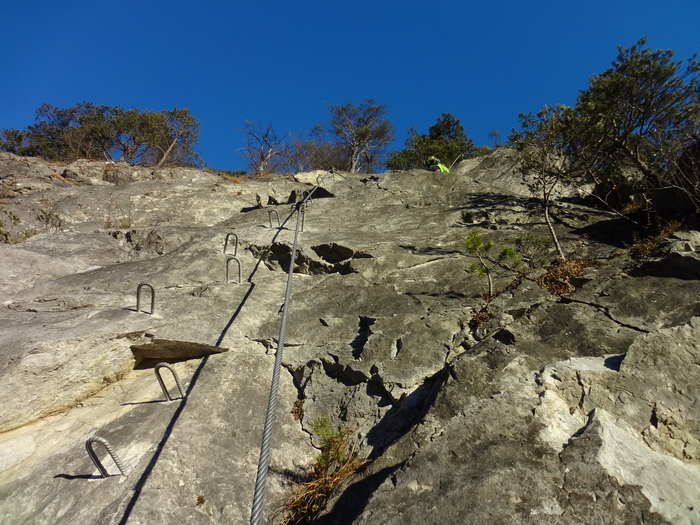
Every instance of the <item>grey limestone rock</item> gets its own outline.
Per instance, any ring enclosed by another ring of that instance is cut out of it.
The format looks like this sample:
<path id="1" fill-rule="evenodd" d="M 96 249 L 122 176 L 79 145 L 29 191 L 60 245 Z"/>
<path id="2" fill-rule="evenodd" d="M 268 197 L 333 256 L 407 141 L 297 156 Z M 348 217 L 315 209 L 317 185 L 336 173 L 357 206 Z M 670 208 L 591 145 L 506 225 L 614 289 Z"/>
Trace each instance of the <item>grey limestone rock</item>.
<path id="1" fill-rule="evenodd" d="M 41 524 L 248 523 L 289 267 L 294 268 L 264 513 L 273 524 L 281 521 L 278 508 L 318 454 L 311 424 L 319 417 L 353 428 L 352 441 L 371 462 L 334 491 L 316 523 L 549 523 L 700 523 L 700 406 L 697 387 L 700 376 L 699 233 L 677 232 L 644 259 L 634 259 L 625 245 L 633 233 L 617 217 L 570 198 L 555 203 L 556 228 L 566 251 L 598 261 L 571 279 L 571 291 L 556 296 L 536 283 L 544 268 L 533 268 L 525 278 L 500 270 L 494 273 L 495 298 L 485 299 L 486 281 L 472 272 L 463 241 L 473 228 L 500 247 L 528 233 L 546 239 L 547 231 L 534 200 L 513 177 L 518 158 L 501 147 L 488 158 L 463 162 L 447 175 L 417 170 L 366 175 L 319 173 L 231 183 L 210 172 L 185 169 L 155 170 L 82 162 L 63 167 L 1 153 L 0 174 L 6 193 L 2 206 L 20 215 L 15 244 L 0 244 L 0 327 L 0 522 Z M 97 450 L 110 475 L 103 480 L 84 449 L 90 435 L 107 439 L 128 471 L 122 477 L 104 449 Z M 173 400 L 168 402 L 153 372 L 158 361 L 171 364 L 187 394 L 182 399 L 168 370 L 161 376 Z M 303 211 L 296 205 L 320 181 L 321 185 Z M 51 225 L 36 218 L 40 208 L 59 221 Z M 292 262 L 296 224 L 303 225 Z"/>

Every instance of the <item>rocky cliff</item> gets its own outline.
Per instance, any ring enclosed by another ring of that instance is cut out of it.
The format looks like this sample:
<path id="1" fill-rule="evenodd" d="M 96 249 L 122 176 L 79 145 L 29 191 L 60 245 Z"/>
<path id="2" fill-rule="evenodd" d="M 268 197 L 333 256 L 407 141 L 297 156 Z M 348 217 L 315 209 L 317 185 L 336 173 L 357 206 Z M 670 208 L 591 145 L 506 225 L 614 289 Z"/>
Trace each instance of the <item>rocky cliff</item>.
<path id="1" fill-rule="evenodd" d="M 524 237 L 548 238 L 537 207 L 513 172 L 518 157 L 503 148 L 480 162 L 468 160 L 450 175 L 418 171 L 367 175 L 320 173 L 261 181 L 230 182 L 212 173 L 186 169 L 150 170 L 115 164 L 84 162 L 65 167 L 4 154 L 0 155 L 1 217 L 9 244 L 0 244 L 0 327 L 0 522 L 43 524 L 248 523 L 297 216 L 295 203 L 320 182 L 302 216 L 285 340 L 265 510 L 268 519 L 318 452 L 310 424 L 323 415 L 334 425 L 348 425 L 367 466 L 336 489 L 316 523 L 348 523 L 700 523 L 700 232 L 676 232 L 644 257 L 631 257 L 634 232 L 619 216 L 585 206 L 572 190 L 555 204 L 555 226 L 566 251 L 582 263 L 579 273 L 558 277 L 561 287 L 546 287 L 545 271 L 532 256 L 530 273 L 523 278 L 502 269 L 494 269 L 496 297 L 485 298 L 485 278 L 467 270 L 474 258 L 464 250 L 463 241 L 473 229 L 500 247 Z M 127 473 L 123 477 L 103 447 L 94 447 L 110 475 L 104 480 L 86 452 L 86 441 L 94 436 L 107 440 Z M 182 397 L 169 370 L 159 369 L 171 400 L 161 390 L 153 367 L 168 362 L 182 383 Z"/>

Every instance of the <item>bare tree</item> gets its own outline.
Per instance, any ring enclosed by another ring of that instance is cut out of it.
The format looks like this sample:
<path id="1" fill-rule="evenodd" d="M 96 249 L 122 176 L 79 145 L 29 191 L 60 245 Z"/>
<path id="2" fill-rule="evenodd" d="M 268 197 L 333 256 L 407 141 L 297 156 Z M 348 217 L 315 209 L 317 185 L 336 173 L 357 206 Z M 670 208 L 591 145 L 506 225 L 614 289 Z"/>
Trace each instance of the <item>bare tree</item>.
<path id="1" fill-rule="evenodd" d="M 379 159 L 383 154 L 386 148 L 394 139 L 393 127 L 390 122 L 385 116 L 387 110 L 385 105 L 377 105 L 373 99 L 366 99 L 359 106 L 349 103 L 342 106 L 330 105 L 331 117 L 329 131 L 346 150 L 349 160 L 349 170 L 354 173 L 363 169 L 370 170 L 377 165 L 381 165 Z"/>
<path id="2" fill-rule="evenodd" d="M 271 124 L 264 125 L 259 121 L 256 123 L 246 120 L 241 130 L 246 136 L 246 148 L 243 150 L 253 173 L 256 177 L 273 171 L 278 161 L 281 161 L 286 155 L 290 147 L 285 136 L 281 136 L 276 133 Z"/>
<path id="3" fill-rule="evenodd" d="M 489 132 L 489 138 L 493 143 L 493 148 L 497 148 L 501 146 L 501 139 L 502 135 L 499 129 L 495 128 Z"/>

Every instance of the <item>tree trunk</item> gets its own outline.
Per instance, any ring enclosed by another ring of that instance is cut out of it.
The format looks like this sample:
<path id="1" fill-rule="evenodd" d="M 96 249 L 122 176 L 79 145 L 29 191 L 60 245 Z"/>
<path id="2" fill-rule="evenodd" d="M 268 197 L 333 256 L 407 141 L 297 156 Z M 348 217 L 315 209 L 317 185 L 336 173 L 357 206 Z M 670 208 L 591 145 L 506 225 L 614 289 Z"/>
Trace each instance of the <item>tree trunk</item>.
<path id="1" fill-rule="evenodd" d="M 163 156 L 158 163 L 157 162 L 156 168 L 160 168 L 163 164 L 171 152 L 175 145 L 179 139 L 179 136 L 177 136 L 168 147 Z"/>
<path id="2" fill-rule="evenodd" d="M 556 249 L 559 257 L 562 261 L 566 259 L 553 226 L 551 218 L 549 212 L 549 203 L 545 202 L 544 205 L 544 217 L 552 239 Z"/>
<path id="3" fill-rule="evenodd" d="M 352 151 L 351 157 L 351 161 L 350 172 L 352 173 L 356 173 L 359 162 L 360 154 L 359 150 L 354 148 Z"/>

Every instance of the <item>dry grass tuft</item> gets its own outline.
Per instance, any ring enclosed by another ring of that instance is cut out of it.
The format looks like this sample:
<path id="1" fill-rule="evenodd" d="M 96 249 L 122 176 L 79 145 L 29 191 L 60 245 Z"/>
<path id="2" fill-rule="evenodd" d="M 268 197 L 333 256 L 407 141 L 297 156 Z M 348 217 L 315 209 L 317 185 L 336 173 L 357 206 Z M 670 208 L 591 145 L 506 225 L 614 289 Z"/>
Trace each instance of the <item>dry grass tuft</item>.
<path id="1" fill-rule="evenodd" d="M 369 461 L 360 457 L 354 445 L 350 444 L 350 437 L 352 430 L 347 426 L 332 430 L 328 418 L 322 417 L 313 422 L 312 429 L 321 439 L 320 452 L 315 461 L 305 472 L 306 481 L 295 483 L 291 494 L 283 504 L 276 512 L 272 519 L 281 514 L 285 515 L 280 523 L 284 525 L 301 525 L 311 523 L 324 507 L 329 496 L 333 490 L 345 480 L 359 471 Z"/>
<path id="2" fill-rule="evenodd" d="M 558 260 L 548 267 L 546 272 L 535 280 L 541 287 L 546 289 L 555 295 L 561 295 L 575 291 L 575 286 L 571 283 L 571 279 L 579 275 L 588 267 L 597 265 L 596 262 L 590 259 L 576 258 L 577 259 Z"/>
<path id="3" fill-rule="evenodd" d="M 644 238 L 638 239 L 636 241 L 630 248 L 630 256 L 637 258 L 641 258 L 646 257 L 659 246 L 660 243 L 674 233 L 682 228 L 683 224 L 678 221 L 671 221 L 657 232 L 657 233 Z"/>
<path id="4" fill-rule="evenodd" d="M 304 416 L 304 399 L 297 399 L 294 403 L 292 408 L 291 413 L 296 421 L 302 420 Z"/>
<path id="5" fill-rule="evenodd" d="M 220 175 L 222 179 L 223 179 L 230 182 L 236 183 L 240 183 L 244 181 L 251 180 L 249 179 L 251 178 L 246 175 L 236 175 L 224 173 L 221 173 Z"/>
<path id="6" fill-rule="evenodd" d="M 488 312 L 489 311 L 485 307 L 474 315 L 469 322 L 469 326 L 473 331 L 479 328 L 494 317 L 492 313 Z"/>

